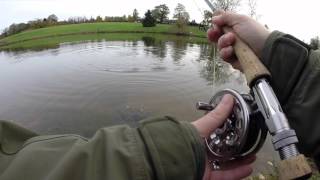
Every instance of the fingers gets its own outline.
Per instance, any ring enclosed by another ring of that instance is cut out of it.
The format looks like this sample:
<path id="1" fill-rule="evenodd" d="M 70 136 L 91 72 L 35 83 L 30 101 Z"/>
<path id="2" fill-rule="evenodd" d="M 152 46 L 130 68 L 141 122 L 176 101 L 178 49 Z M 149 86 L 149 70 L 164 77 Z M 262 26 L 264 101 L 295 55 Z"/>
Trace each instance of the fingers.
<path id="1" fill-rule="evenodd" d="M 203 180 L 236 180 L 244 178 L 248 176 L 252 173 L 253 169 L 252 170 L 251 164 L 256 160 L 256 156 L 254 155 L 241 160 L 233 161 L 226 164 L 221 168 L 225 168 L 226 169 L 221 170 L 214 170 L 212 171 L 209 164 L 206 165 L 206 168 Z M 225 165 L 229 167 L 226 168 L 225 166 Z"/>
<path id="2" fill-rule="evenodd" d="M 241 166 L 249 165 L 253 163 L 256 159 L 256 156 L 254 155 L 252 156 L 250 156 L 244 159 L 232 161 L 226 163 L 221 166 L 222 169 L 225 170 L 231 170 L 237 168 Z"/>
<path id="3" fill-rule="evenodd" d="M 231 32 L 224 34 L 222 30 L 223 25 L 224 26 L 228 26 L 233 27 L 241 22 L 247 21 L 247 17 L 245 16 L 229 12 L 220 11 L 215 11 L 214 16 L 212 21 L 215 26 L 211 29 L 208 32 L 208 39 L 212 42 L 217 42 L 218 44 L 219 53 L 221 58 L 232 65 L 235 69 L 242 71 L 242 68 L 237 58 L 236 57 L 233 46 L 236 40 L 235 34 Z"/>
<path id="4" fill-rule="evenodd" d="M 241 17 L 241 15 L 235 14 L 230 12 L 226 12 L 219 10 L 218 11 L 214 13 L 214 18 L 213 16 L 212 21 L 215 26 L 208 31 L 208 38 L 210 41 L 217 42 L 221 36 L 221 39 L 223 34 L 223 33 L 221 28 L 224 26 L 231 26 L 231 27 L 238 22 Z M 227 33 L 226 40 L 222 41 L 223 42 L 227 42 L 231 41 L 233 42 L 229 44 L 232 45 L 235 40 L 235 36 L 231 33 Z"/>
<path id="5" fill-rule="evenodd" d="M 220 27 L 216 26 L 216 27 L 209 29 L 207 35 L 208 33 L 208 37 L 209 41 L 213 42 L 217 42 L 219 38 L 223 35 L 223 33 Z"/>
<path id="6" fill-rule="evenodd" d="M 208 34 L 207 32 L 208 36 L 208 39 L 212 42 L 217 42 L 221 35 L 222 36 L 223 34 L 221 28 L 219 26 L 215 26 L 214 28 L 209 29 Z M 213 16 L 217 16 L 222 14 L 225 12 L 222 10 L 218 10 L 214 12 L 213 15 Z"/>
<path id="7" fill-rule="evenodd" d="M 208 31 L 208 37 L 210 41 L 218 42 L 218 47 L 220 55 L 220 57 L 228 62 L 230 62 L 229 59 L 233 58 L 234 54 L 234 50 L 232 46 L 235 43 L 236 39 L 234 34 L 230 32 L 223 35 L 221 35 L 222 33 L 221 29 L 219 27 L 215 27 L 215 28 Z"/>
<path id="8" fill-rule="evenodd" d="M 234 55 L 233 48 L 232 46 L 228 46 L 228 47 L 221 49 L 219 52 L 221 58 L 227 61 Z"/>
<path id="9" fill-rule="evenodd" d="M 221 36 L 218 40 L 218 47 L 221 58 L 227 61 L 228 63 L 228 59 L 232 59 L 231 58 L 236 55 L 234 55 L 234 50 L 232 46 L 235 43 L 236 39 L 234 34 L 230 32 Z"/>
<path id="10" fill-rule="evenodd" d="M 243 69 L 240 62 L 239 63 L 238 59 L 235 58 L 237 57 L 234 57 L 225 61 L 229 62 L 232 66 L 233 68 L 238 70 L 242 72 L 243 72 Z"/>
<path id="11" fill-rule="evenodd" d="M 210 180 L 237 180 L 242 179 L 248 176 L 252 173 L 253 169 L 252 169 L 251 165 L 244 165 L 233 169 L 220 171 L 212 171 L 210 175 Z"/>
<path id="12" fill-rule="evenodd" d="M 204 116 L 198 120 L 192 123 L 197 129 L 202 137 L 208 137 L 210 133 L 211 133 L 217 128 L 222 125 L 222 124 L 228 117 L 233 109 L 234 101 L 233 97 L 228 94 L 223 97 L 221 101 L 215 109 Z"/>
<path id="13" fill-rule="evenodd" d="M 212 22 L 216 25 L 221 27 L 224 26 L 229 26 L 231 27 L 238 23 L 239 19 L 243 18 L 242 17 L 242 15 L 237 14 L 230 12 L 226 12 L 222 13 L 218 13 L 218 15 L 213 17 L 212 20 Z"/>
<path id="14" fill-rule="evenodd" d="M 227 62 L 231 64 L 234 68 L 239 70 L 242 71 L 242 68 L 235 54 L 234 47 L 233 49 L 233 44 L 234 44 L 236 39 L 234 34 L 232 33 L 228 33 L 218 38 L 218 44 L 219 54 L 222 59 Z M 214 37 L 217 38 L 217 36 Z M 213 40 L 212 38 L 211 40 Z"/>
<path id="15" fill-rule="evenodd" d="M 227 33 L 221 36 L 218 40 L 218 49 L 220 50 L 227 47 L 232 45 L 234 44 L 236 39 L 234 34 L 230 32 Z"/>
<path id="16" fill-rule="evenodd" d="M 248 176 L 252 173 L 253 169 L 252 169 L 251 165 L 256 159 L 256 155 L 255 157 L 254 155 L 247 158 L 240 160 L 229 162 L 228 164 L 224 164 L 223 170 L 218 170 L 212 171 L 206 175 L 206 178 L 212 180 L 212 179 L 217 180 L 236 180 L 244 178 Z"/>

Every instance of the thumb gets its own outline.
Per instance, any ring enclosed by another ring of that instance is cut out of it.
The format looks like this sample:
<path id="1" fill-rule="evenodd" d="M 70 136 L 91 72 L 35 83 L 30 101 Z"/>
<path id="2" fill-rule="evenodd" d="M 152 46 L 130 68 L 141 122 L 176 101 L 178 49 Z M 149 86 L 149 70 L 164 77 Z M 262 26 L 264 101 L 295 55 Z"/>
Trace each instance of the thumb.
<path id="1" fill-rule="evenodd" d="M 215 109 L 196 121 L 192 123 L 196 128 L 200 134 L 201 137 L 207 137 L 216 129 L 224 123 L 229 116 L 233 108 L 234 102 L 233 96 L 232 97 L 230 94 L 224 95 L 221 101 Z"/>

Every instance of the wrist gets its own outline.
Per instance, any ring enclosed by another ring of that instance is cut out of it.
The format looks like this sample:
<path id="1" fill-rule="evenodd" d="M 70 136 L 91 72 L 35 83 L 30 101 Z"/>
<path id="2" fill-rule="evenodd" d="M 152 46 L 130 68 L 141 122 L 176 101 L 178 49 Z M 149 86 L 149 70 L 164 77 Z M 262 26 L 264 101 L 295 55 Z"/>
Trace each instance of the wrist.
<path id="1" fill-rule="evenodd" d="M 260 33 L 256 35 L 259 37 L 259 41 L 255 42 L 257 43 L 252 46 L 256 48 L 253 48 L 253 51 L 257 53 L 256 54 L 260 59 L 262 56 L 263 49 L 267 40 L 271 33 L 271 32 L 267 30 L 262 30 L 264 31 L 260 31 Z"/>

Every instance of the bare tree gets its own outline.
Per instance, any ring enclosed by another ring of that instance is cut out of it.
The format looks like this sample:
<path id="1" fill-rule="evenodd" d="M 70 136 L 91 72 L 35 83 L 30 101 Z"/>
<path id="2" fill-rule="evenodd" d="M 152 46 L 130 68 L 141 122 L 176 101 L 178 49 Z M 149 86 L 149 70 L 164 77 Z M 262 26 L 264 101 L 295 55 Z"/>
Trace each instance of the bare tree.
<path id="1" fill-rule="evenodd" d="M 179 3 L 178 4 L 174 11 L 175 11 L 174 14 L 173 18 L 176 20 L 175 26 L 176 25 L 178 33 L 187 33 L 187 26 L 189 22 L 190 15 L 189 14 L 186 10 L 185 6 L 183 4 Z"/>
<path id="2" fill-rule="evenodd" d="M 257 0 L 248 0 L 248 4 L 249 12 L 250 17 L 251 17 L 257 20 L 259 17 L 256 10 L 257 8 Z"/>
<path id="3" fill-rule="evenodd" d="M 179 3 L 178 4 L 177 6 L 176 6 L 173 18 L 178 20 L 185 21 L 187 23 L 188 23 L 190 16 L 188 12 L 186 10 L 185 6 L 183 4 Z"/>
<path id="4" fill-rule="evenodd" d="M 315 36 L 317 37 L 311 38 L 310 42 L 310 46 L 312 49 L 316 49 L 315 50 L 320 48 L 320 41 L 319 36 Z"/>
<path id="5" fill-rule="evenodd" d="M 205 10 L 203 14 L 204 14 L 203 17 L 204 18 L 203 21 L 206 25 L 208 25 L 212 22 L 211 21 L 213 15 L 211 11 L 209 11 Z"/>
<path id="6" fill-rule="evenodd" d="M 236 11 L 237 9 L 240 5 L 241 0 L 211 0 L 211 2 L 216 9 L 220 9 L 226 11 Z"/>
<path id="7" fill-rule="evenodd" d="M 139 14 L 137 9 L 134 9 L 132 16 L 134 22 L 137 22 L 139 19 Z"/>

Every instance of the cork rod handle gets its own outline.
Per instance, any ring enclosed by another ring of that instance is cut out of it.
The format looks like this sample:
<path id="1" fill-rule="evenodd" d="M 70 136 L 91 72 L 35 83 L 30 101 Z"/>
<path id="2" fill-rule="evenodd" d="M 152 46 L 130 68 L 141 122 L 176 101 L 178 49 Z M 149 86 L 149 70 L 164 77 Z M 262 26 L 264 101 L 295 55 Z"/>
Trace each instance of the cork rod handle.
<path id="1" fill-rule="evenodd" d="M 254 85 L 255 81 L 262 77 L 268 78 L 272 76 L 270 73 L 262 63 L 257 56 L 247 44 L 245 43 L 235 34 L 236 36 L 236 40 L 234 46 L 233 45 L 234 49 L 236 55 L 240 62 L 242 68 L 247 80 L 249 86 L 251 87 Z M 231 32 L 232 32 L 232 29 L 228 27 L 224 27 L 223 29 L 224 33 Z"/>

